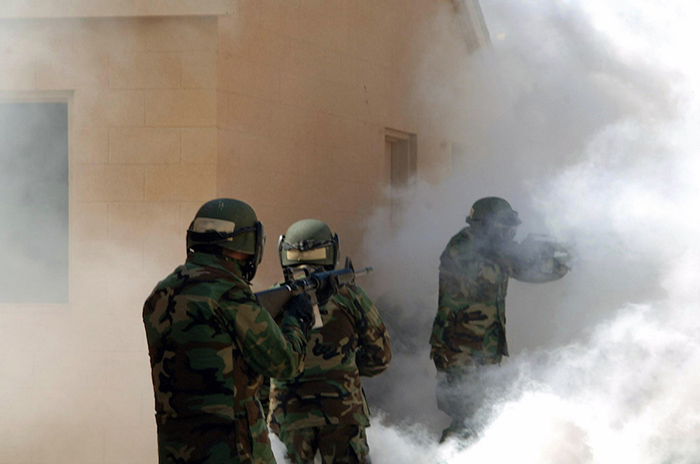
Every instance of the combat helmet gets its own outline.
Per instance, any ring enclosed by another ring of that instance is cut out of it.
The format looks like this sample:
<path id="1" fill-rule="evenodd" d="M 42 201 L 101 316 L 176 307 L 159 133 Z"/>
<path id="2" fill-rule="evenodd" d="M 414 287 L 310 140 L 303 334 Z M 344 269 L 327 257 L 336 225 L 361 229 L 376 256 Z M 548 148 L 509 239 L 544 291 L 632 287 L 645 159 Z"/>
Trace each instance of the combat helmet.
<path id="1" fill-rule="evenodd" d="M 473 205 L 469 215 L 465 221 L 470 224 L 481 223 L 497 223 L 510 226 L 517 226 L 521 224 L 518 214 L 507 201 L 499 197 L 487 197 L 477 200 Z"/>
<path id="2" fill-rule="evenodd" d="M 294 223 L 288 229 L 285 234 L 280 236 L 278 244 L 278 251 L 281 265 L 285 268 L 304 264 L 323 267 L 330 270 L 335 268 L 339 259 L 339 242 L 337 234 L 332 234 L 329 226 L 320 220 L 312 219 L 305 219 Z"/>
<path id="3" fill-rule="evenodd" d="M 187 231 L 187 249 L 195 251 L 215 252 L 221 248 L 239 252 L 250 255 L 245 261 L 243 268 L 243 278 L 247 281 L 252 280 L 261 261 L 263 256 L 265 237 L 263 225 L 258 219 L 252 207 L 242 201 L 226 198 L 220 198 L 208 202 L 201 206 Z"/>

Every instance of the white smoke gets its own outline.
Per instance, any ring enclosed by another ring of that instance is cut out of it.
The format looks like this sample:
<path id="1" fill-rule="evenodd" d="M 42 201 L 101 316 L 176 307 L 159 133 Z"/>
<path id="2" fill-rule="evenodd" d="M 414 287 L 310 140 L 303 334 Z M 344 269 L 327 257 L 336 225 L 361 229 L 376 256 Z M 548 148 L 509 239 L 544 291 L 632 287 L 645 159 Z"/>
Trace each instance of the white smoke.
<path id="1" fill-rule="evenodd" d="M 405 211 L 388 227 L 385 210 L 377 212 L 372 222 L 366 248 L 378 270 L 373 291 L 386 306 L 384 313 L 398 347 L 397 361 L 388 374 L 389 383 L 399 381 L 390 398 L 372 393 L 382 379 L 369 381 L 370 399 L 389 414 L 369 428 L 371 450 L 378 462 L 391 462 L 662 463 L 698 462 L 700 425 L 700 344 L 696 336 L 700 323 L 700 176 L 697 89 L 700 71 L 692 46 L 698 41 L 693 12 L 698 9 L 681 2 L 648 1 L 623 6 L 604 2 L 501 2 L 482 5 L 495 45 L 474 58 L 464 75 L 484 91 L 467 109 L 470 135 L 476 140 L 468 167 L 439 186 L 420 183 L 403 195 Z M 537 286 L 512 282 L 507 303 L 510 359 L 486 376 L 490 398 L 484 411 L 484 430 L 470 442 L 436 445 L 439 427 L 447 418 L 436 410 L 427 341 L 437 305 L 437 260 L 449 237 L 458 231 L 471 203 L 482 196 L 503 195 L 522 214 L 522 232 L 548 232 L 575 244 L 578 257 L 575 269 L 561 281 Z M 399 427 L 398 422 L 418 425 Z"/>

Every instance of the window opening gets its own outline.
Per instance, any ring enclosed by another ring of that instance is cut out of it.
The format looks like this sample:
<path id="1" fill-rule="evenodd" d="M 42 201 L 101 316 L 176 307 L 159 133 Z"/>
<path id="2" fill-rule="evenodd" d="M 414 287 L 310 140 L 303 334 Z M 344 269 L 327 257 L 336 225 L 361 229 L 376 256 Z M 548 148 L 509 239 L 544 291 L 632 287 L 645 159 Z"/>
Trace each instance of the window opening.
<path id="1" fill-rule="evenodd" d="M 68 102 L 0 102 L 0 251 L 6 271 L 0 276 L 0 303 L 7 304 L 30 303 L 68 303 L 69 255 L 68 219 L 69 203 L 68 170 Z"/>

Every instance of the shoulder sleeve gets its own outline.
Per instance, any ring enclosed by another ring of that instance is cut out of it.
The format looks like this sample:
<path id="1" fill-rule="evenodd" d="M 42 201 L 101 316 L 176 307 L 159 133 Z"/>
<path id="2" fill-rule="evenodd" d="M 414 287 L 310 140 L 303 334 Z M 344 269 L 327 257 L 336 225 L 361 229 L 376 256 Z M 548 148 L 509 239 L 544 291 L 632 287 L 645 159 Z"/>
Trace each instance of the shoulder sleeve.
<path id="1" fill-rule="evenodd" d="M 451 312 L 455 310 L 462 303 L 458 303 L 462 294 L 462 282 L 466 269 L 462 264 L 458 258 L 458 250 L 455 244 L 455 236 L 448 244 L 440 257 L 439 276 L 438 310 L 433 322 L 433 326 L 430 339 L 431 351 L 431 357 L 434 357 L 436 351 L 444 351 L 444 332 L 447 321 Z"/>
<path id="2" fill-rule="evenodd" d="M 567 266 L 552 258 L 544 258 L 525 263 L 525 261 L 517 262 L 512 266 L 513 272 L 512 277 L 520 281 L 531 283 L 542 283 L 557 280 L 563 277 L 570 270 Z"/>
<path id="3" fill-rule="evenodd" d="M 392 356 L 390 336 L 383 322 L 375 305 L 360 287 L 348 284 L 346 291 L 355 314 L 356 328 L 358 339 L 358 350 L 356 354 L 356 362 L 360 375 L 370 377 L 384 372 L 388 367 Z"/>
<path id="4" fill-rule="evenodd" d="M 439 274 L 439 307 L 444 307 L 456 309 L 474 303 L 489 301 L 495 299 L 503 271 L 496 262 L 470 250 L 461 250 L 459 244 L 450 244 L 441 256 Z"/>
<path id="5" fill-rule="evenodd" d="M 222 296 L 220 303 L 220 307 L 225 316 L 233 323 L 237 343 L 245 360 L 256 372 L 269 377 L 284 379 L 292 378 L 299 374 L 303 369 L 306 347 L 306 340 L 300 327 L 294 318 L 284 318 L 281 327 L 277 325 L 271 316 L 258 302 L 254 294 L 246 284 L 240 284 L 231 289 Z"/>

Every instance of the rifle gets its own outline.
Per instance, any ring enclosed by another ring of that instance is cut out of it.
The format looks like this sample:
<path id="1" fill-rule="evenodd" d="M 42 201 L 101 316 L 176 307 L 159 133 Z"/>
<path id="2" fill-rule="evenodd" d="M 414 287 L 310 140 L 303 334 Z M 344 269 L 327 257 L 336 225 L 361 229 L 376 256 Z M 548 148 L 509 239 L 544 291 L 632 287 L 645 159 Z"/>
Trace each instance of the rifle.
<path id="1" fill-rule="evenodd" d="M 273 288 L 255 293 L 261 306 L 269 312 L 274 318 L 281 312 L 283 307 L 291 297 L 305 293 L 309 294 L 314 310 L 315 322 L 313 328 L 320 328 L 323 324 L 320 315 L 316 293 L 320 290 L 326 290 L 330 287 L 334 293 L 343 285 L 353 283 L 356 277 L 368 274 L 374 268 L 368 267 L 355 271 L 349 258 L 346 258 L 345 267 L 337 270 L 312 272 L 307 268 L 297 268 L 303 274 L 299 277 L 296 273 L 291 272 L 286 275 L 285 283 Z"/>
<path id="2" fill-rule="evenodd" d="M 560 278 L 572 267 L 573 256 L 572 245 L 559 242 L 553 237 L 540 234 L 529 234 L 521 243 L 513 242 L 512 246 L 503 251 L 503 257 L 516 271 L 515 278 L 522 281 L 536 283 L 546 282 Z"/>

